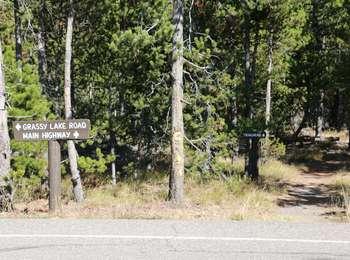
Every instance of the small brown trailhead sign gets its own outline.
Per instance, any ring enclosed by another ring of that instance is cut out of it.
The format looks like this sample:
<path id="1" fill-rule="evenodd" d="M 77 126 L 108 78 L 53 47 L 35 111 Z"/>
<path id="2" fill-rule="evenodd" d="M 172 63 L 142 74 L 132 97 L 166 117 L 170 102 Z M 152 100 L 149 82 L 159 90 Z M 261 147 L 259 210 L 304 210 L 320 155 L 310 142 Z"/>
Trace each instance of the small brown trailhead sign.
<path id="1" fill-rule="evenodd" d="M 258 166 L 259 156 L 259 150 L 260 148 L 259 139 L 264 138 L 267 136 L 265 131 L 250 131 L 252 132 L 247 132 L 243 133 L 241 138 L 239 140 L 239 150 L 240 152 L 245 154 L 245 175 L 250 178 L 254 180 L 257 180 L 259 176 L 259 170 Z"/>
<path id="2" fill-rule="evenodd" d="M 86 119 L 74 119 L 70 120 L 65 120 L 43 121 L 13 121 L 13 127 L 14 139 L 24 141 L 57 140 L 79 140 L 88 139 L 89 135 L 90 127 L 90 120 Z"/>

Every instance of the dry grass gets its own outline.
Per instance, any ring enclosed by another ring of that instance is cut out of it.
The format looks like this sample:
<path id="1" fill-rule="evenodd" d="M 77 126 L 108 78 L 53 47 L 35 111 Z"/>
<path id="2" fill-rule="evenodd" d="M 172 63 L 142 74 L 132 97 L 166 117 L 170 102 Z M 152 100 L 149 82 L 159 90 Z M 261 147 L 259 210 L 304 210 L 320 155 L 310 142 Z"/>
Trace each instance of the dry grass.
<path id="1" fill-rule="evenodd" d="M 333 137 L 339 137 L 339 141 L 343 143 L 348 143 L 349 137 L 349 132 L 346 130 L 338 131 L 340 132 L 333 130 L 327 130 L 322 133 L 322 136 L 326 138 Z"/>
<path id="2" fill-rule="evenodd" d="M 71 190 L 71 184 L 69 180 L 63 180 L 62 187 L 62 210 L 55 216 L 67 218 L 111 218 L 144 219 L 197 219 L 238 220 L 266 220 L 281 219 L 276 213 L 276 199 L 282 193 L 281 184 L 292 178 L 295 169 L 278 161 L 270 161 L 260 167 L 263 180 L 257 184 L 250 182 L 235 175 L 225 180 L 218 177 L 205 178 L 189 174 L 185 177 L 185 202 L 180 206 L 175 206 L 166 200 L 168 193 L 168 177 L 163 174 L 154 174 L 141 181 L 128 181 L 119 183 L 115 186 L 104 186 L 88 190 L 86 194 L 87 198 L 85 202 L 79 205 L 72 201 L 73 197 Z M 17 203 L 15 212 L 0 215 L 4 217 L 50 217 L 46 198 L 25 203 Z M 242 172 L 245 162 L 241 159 L 235 162 L 233 172 Z"/>
<path id="3" fill-rule="evenodd" d="M 291 163 L 297 164 L 301 164 L 310 162 L 315 161 L 322 161 L 323 159 L 323 155 L 324 155 L 323 151 L 319 146 L 315 145 L 310 145 L 312 146 L 300 147 L 294 146 L 289 148 L 288 154 L 286 156 L 286 160 Z"/>
<path id="4" fill-rule="evenodd" d="M 347 130 L 346 129 L 342 129 L 341 131 L 327 129 L 322 132 L 322 137 L 326 138 L 333 137 L 339 137 L 339 141 L 342 142 L 347 143 L 349 139 L 349 134 Z M 310 136 L 315 136 L 315 130 L 312 128 L 304 128 L 301 133 L 301 135 Z"/>
<path id="5" fill-rule="evenodd" d="M 87 200 L 79 206 L 72 201 L 72 194 L 70 190 L 70 183 L 67 179 L 62 184 L 63 201 L 62 211 L 56 216 L 71 218 L 114 218 L 171 219 L 218 219 L 223 220 L 264 219 L 280 219 L 275 215 L 276 205 L 275 201 L 280 193 L 276 185 L 276 189 L 267 188 L 266 181 L 271 181 L 270 186 L 274 186 L 278 181 L 282 181 L 291 171 L 290 167 L 276 161 L 272 161 L 261 167 L 264 178 L 263 184 L 255 184 L 234 176 L 225 181 L 218 178 L 204 179 L 199 176 L 186 175 L 185 184 L 185 202 L 180 206 L 176 206 L 166 201 L 168 190 L 168 178 L 162 174 L 142 181 L 133 181 L 120 183 L 115 186 L 108 186 L 87 190 Z M 15 212 L 8 214 L 3 214 L 4 217 L 49 217 L 47 201 L 43 199 L 25 203 L 17 203 Z M 237 162 L 238 167 L 242 167 L 242 162 Z"/>
<path id="6" fill-rule="evenodd" d="M 284 182 L 292 180 L 298 170 L 295 166 L 289 165 L 277 160 L 271 160 L 266 163 L 266 164 L 262 165 L 261 170 L 261 175 L 266 178 L 270 182 Z"/>
<path id="7" fill-rule="evenodd" d="M 350 173 L 348 172 L 340 172 L 334 179 L 332 183 L 332 185 L 335 189 L 336 193 L 334 204 L 336 204 L 339 206 L 344 209 L 343 219 L 350 223 Z"/>

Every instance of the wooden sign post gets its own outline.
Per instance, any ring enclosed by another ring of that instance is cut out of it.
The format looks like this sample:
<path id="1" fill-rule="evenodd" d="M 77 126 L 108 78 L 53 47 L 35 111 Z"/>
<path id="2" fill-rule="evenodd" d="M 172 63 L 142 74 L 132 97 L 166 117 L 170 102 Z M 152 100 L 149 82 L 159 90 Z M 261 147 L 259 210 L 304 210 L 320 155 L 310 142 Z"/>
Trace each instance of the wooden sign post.
<path id="1" fill-rule="evenodd" d="M 51 212 L 55 212 L 61 208 L 61 174 L 60 170 L 61 154 L 60 144 L 57 140 L 52 140 L 48 142 L 48 157 L 49 163 L 48 161 L 49 175 L 49 211 Z"/>
<path id="2" fill-rule="evenodd" d="M 245 144 L 244 148 L 245 158 L 245 176 L 248 177 L 253 180 L 257 180 L 259 176 L 259 170 L 258 166 L 259 156 L 259 140 L 266 137 L 266 133 L 264 132 L 246 132 L 248 133 L 244 133 L 242 139 L 241 143 Z"/>
<path id="3" fill-rule="evenodd" d="M 49 180 L 49 211 L 52 213 L 60 209 L 61 205 L 61 174 L 60 170 L 61 154 L 61 150 L 59 140 L 81 140 L 88 139 L 90 128 L 90 121 L 86 119 L 78 119 L 74 120 L 66 120 L 44 121 L 17 121 L 13 122 L 13 131 L 15 140 L 24 141 L 39 141 L 48 140 L 48 158 Z"/>

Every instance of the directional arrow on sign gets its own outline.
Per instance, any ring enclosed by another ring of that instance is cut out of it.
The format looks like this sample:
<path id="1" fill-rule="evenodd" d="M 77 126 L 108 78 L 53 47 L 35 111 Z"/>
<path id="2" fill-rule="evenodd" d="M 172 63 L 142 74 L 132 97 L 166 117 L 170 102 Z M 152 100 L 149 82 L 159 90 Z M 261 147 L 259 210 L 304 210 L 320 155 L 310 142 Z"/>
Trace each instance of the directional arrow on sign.
<path id="1" fill-rule="evenodd" d="M 76 130 L 73 134 L 73 135 L 76 140 L 79 136 L 79 134 Z"/>
<path id="2" fill-rule="evenodd" d="M 21 129 L 21 125 L 20 124 L 16 124 L 16 129 L 19 131 Z"/>

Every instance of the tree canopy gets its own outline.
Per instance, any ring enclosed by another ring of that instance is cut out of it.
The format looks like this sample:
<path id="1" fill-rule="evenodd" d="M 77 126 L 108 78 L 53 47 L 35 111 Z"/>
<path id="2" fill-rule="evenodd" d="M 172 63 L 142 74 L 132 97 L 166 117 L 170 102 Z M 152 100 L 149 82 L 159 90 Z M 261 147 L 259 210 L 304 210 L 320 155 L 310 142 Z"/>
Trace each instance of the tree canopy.
<path id="1" fill-rule="evenodd" d="M 349 83 L 350 67 L 350 2 L 346 0 L 284 0 L 242 0 L 236 1 L 214 0 L 184 0 L 183 82 L 183 116 L 185 147 L 185 170 L 205 176 L 209 174 L 223 175 L 230 171 L 230 164 L 224 158 L 232 158 L 237 155 L 238 137 L 246 130 L 267 130 L 282 141 L 287 136 L 297 136 L 304 127 L 314 128 L 317 136 L 325 129 L 350 127 Z M 170 161 L 171 130 L 172 42 L 174 30 L 172 23 L 172 4 L 167 0 L 136 1 L 108 0 L 101 1 L 85 0 L 73 2 L 75 18 L 74 22 L 72 68 L 72 104 L 74 118 L 89 118 L 92 123 L 92 136 L 87 142 L 78 142 L 79 166 L 84 180 L 94 175 L 107 181 L 111 180 L 111 163 L 116 167 L 117 179 L 140 178 L 144 172 L 153 169 L 169 170 Z M 9 119 L 36 119 L 63 118 L 64 61 L 66 25 L 70 1 L 35 0 L 0 1 L 0 40 L 3 44 Z M 46 182 L 46 143 L 20 143 L 12 140 L 12 177 L 19 186 Z M 265 119 L 267 99 L 271 99 L 269 121 Z M 271 94 L 266 95 L 269 79 L 271 83 Z M 18 36 L 21 40 L 20 50 L 18 44 Z"/>

